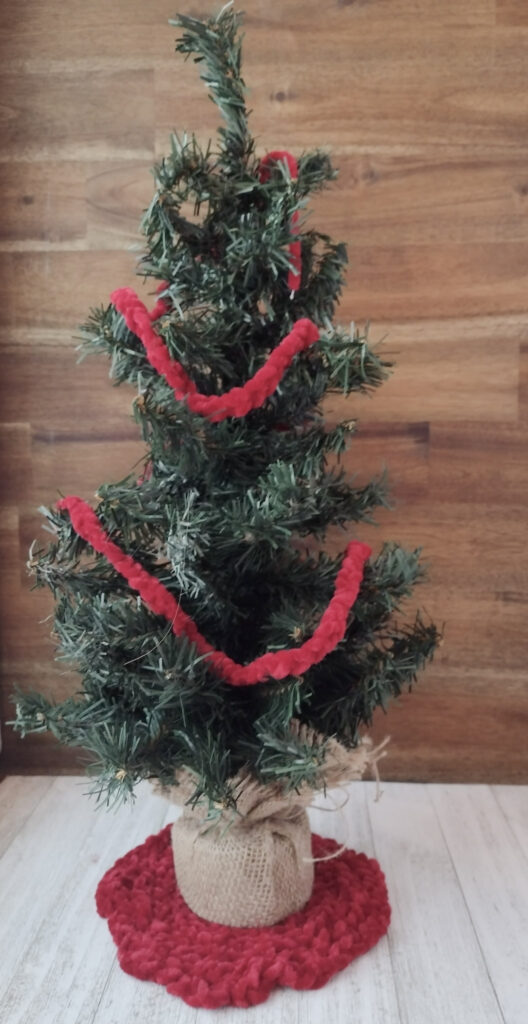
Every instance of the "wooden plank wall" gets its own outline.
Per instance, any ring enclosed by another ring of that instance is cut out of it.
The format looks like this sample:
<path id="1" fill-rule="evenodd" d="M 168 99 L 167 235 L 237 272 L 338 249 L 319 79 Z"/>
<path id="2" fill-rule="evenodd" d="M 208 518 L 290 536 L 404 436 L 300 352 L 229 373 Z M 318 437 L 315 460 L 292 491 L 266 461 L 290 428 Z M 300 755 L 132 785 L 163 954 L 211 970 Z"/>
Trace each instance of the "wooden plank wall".
<path id="1" fill-rule="evenodd" d="M 375 539 L 392 538 L 423 549 L 432 569 L 419 601 L 445 628 L 445 645 L 415 691 L 376 722 L 376 736 L 393 735 L 392 753 L 383 766 L 386 778 L 501 782 L 527 780 L 527 509 L 526 450 L 528 402 L 528 5 L 521 0 L 246 0 L 245 69 L 259 150 L 329 146 L 342 174 L 336 186 L 315 204 L 314 223 L 349 245 L 350 267 L 340 321 L 370 319 L 372 340 L 384 338 L 384 352 L 397 361 L 397 372 L 373 399 L 355 399 L 330 411 L 361 418 L 362 428 L 348 461 L 363 479 L 388 465 L 397 508 L 382 515 Z M 4 717 L 9 716 L 7 694 L 14 683 L 64 695 L 75 681 L 52 661 L 48 595 L 31 593 L 24 566 L 29 543 L 41 528 L 37 506 L 72 491 L 90 499 L 100 481 L 122 477 L 142 452 L 130 416 L 131 392 L 110 388 L 104 359 L 76 366 L 71 338 L 90 305 L 105 302 L 111 288 L 133 283 L 138 216 L 152 193 L 149 167 L 166 149 L 170 129 L 189 127 L 204 139 L 216 130 L 216 116 L 193 67 L 174 57 L 171 0 L 68 0 L 19 0 L 3 9 L 1 148 L 0 331 L 2 346 L 2 605 Z M 78 761 L 44 737 L 18 741 L 4 725 L 4 764 L 7 771 L 71 770 Z M 214 9 L 204 2 L 183 10 L 201 16 Z"/>

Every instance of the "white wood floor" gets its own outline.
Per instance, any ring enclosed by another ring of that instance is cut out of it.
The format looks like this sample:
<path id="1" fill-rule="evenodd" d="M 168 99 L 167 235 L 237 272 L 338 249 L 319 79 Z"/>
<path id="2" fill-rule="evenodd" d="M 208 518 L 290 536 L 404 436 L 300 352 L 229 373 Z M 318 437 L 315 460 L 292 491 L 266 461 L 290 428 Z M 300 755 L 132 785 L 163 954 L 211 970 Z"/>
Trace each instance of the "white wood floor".
<path id="1" fill-rule="evenodd" d="M 379 858 L 387 879 L 394 916 L 388 934 L 376 947 L 318 991 L 297 993 L 287 989 L 276 990 L 267 1002 L 250 1010 L 195 1011 L 154 984 L 137 981 L 120 971 L 106 923 L 96 915 L 94 893 L 98 880 L 116 858 L 176 817 L 176 809 L 143 787 L 134 806 L 107 813 L 85 796 L 86 781 L 78 777 L 9 777 L 0 784 L 0 1023 L 9 1024 L 207 1024 L 215 1019 L 223 1024 L 477 1024 L 528 1024 L 528 787 L 383 784 L 383 798 L 376 804 L 374 783 L 357 783 L 331 796 L 334 803 L 348 802 L 340 812 L 310 811 L 313 829 Z M 331 798 L 317 804 L 331 807 Z"/>

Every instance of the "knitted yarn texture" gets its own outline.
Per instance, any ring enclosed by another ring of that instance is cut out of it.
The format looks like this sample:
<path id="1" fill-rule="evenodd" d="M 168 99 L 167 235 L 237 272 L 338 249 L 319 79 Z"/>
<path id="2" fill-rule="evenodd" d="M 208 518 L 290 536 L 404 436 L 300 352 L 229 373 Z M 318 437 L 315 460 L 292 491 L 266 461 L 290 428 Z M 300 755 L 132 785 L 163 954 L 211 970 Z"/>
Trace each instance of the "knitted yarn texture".
<path id="1" fill-rule="evenodd" d="M 272 352 L 264 365 L 242 386 L 233 387 L 222 395 L 206 395 L 198 392 L 196 385 L 187 374 L 180 362 L 172 359 L 162 338 L 152 327 L 155 312 L 164 311 L 161 299 L 150 312 L 134 290 L 130 288 L 121 288 L 113 291 L 110 297 L 114 306 L 122 315 L 127 326 L 142 341 L 148 361 L 167 381 L 174 391 L 175 398 L 179 401 L 185 400 L 190 410 L 207 418 L 212 422 L 218 422 L 230 417 L 244 417 L 251 411 L 261 407 L 269 396 L 275 391 L 283 376 L 297 354 L 307 349 L 319 339 L 319 330 L 310 318 L 302 318 L 295 322 L 292 329 Z"/>
<path id="2" fill-rule="evenodd" d="M 273 166 L 280 162 L 287 166 L 291 180 L 298 179 L 298 166 L 296 158 L 286 150 L 276 150 L 270 152 L 263 157 L 260 163 L 259 174 L 260 181 L 265 183 L 270 179 Z M 288 245 L 292 266 L 288 273 L 287 284 L 292 293 L 299 289 L 301 282 L 302 259 L 301 242 L 299 238 Z M 290 221 L 292 234 L 296 234 L 299 227 L 299 211 L 295 210 Z"/>
<path id="3" fill-rule="evenodd" d="M 291 331 L 271 353 L 265 364 L 242 387 L 234 387 L 222 395 L 207 395 L 199 393 L 195 384 L 178 361 L 172 359 L 162 338 L 152 327 L 153 322 L 171 310 L 166 298 L 158 299 L 150 313 L 132 288 L 120 288 L 111 293 L 110 300 L 122 316 L 127 326 L 142 341 L 148 361 L 170 384 L 177 400 L 185 400 L 190 410 L 215 422 L 231 417 L 244 417 L 251 411 L 260 407 L 275 390 L 296 355 L 313 345 L 319 338 L 319 329 L 309 318 L 302 318 L 295 322 Z M 296 158 L 287 151 L 277 150 L 267 154 L 260 163 L 259 179 L 263 184 L 270 179 L 273 166 L 280 162 L 287 167 L 291 180 L 295 180 L 299 172 Z M 288 273 L 287 283 L 292 294 L 299 289 L 301 281 L 301 241 L 297 238 L 288 245 L 292 266 Z M 299 211 L 295 210 L 291 219 L 291 232 L 296 235 L 299 225 Z M 157 291 L 168 289 L 168 282 L 161 282 Z"/>
<path id="4" fill-rule="evenodd" d="M 376 860 L 347 849 L 336 859 L 320 860 L 337 850 L 337 842 L 312 835 L 312 855 L 317 860 L 312 895 L 306 906 L 276 925 L 252 928 L 234 928 L 205 921 L 188 907 L 176 883 L 170 844 L 170 825 L 118 860 L 100 881 L 96 895 L 98 913 L 106 918 L 117 949 L 121 969 L 139 979 L 156 982 L 191 1006 L 211 1009 L 226 1006 L 248 1007 L 264 1002 L 274 988 L 317 989 L 374 945 L 388 929 L 391 913 L 384 876 Z M 217 886 L 223 886 L 223 878 L 217 875 Z"/>
<path id="5" fill-rule="evenodd" d="M 289 675 L 301 675 L 331 652 L 345 635 L 349 612 L 356 599 L 363 576 L 364 564 L 372 552 L 369 546 L 357 541 L 350 542 L 346 549 L 342 564 L 336 579 L 334 594 L 312 636 L 299 647 L 267 653 L 244 665 L 235 662 L 223 652 L 215 650 L 200 632 L 196 624 L 166 587 L 110 539 L 90 506 L 79 497 L 69 496 L 57 501 L 57 508 L 68 512 L 76 532 L 111 563 L 140 595 L 147 606 L 156 614 L 163 616 L 170 622 L 175 636 L 185 636 L 195 644 L 199 653 L 208 656 L 210 664 L 217 673 L 233 686 L 256 684 L 268 678 L 281 679 Z"/>

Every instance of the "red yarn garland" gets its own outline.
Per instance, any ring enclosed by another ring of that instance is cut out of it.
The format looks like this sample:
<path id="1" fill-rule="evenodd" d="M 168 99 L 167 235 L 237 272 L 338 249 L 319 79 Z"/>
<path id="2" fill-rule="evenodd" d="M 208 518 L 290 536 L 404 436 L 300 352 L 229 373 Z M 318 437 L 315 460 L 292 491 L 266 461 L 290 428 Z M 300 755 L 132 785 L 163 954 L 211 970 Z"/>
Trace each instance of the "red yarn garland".
<path id="1" fill-rule="evenodd" d="M 336 579 L 334 593 L 312 637 L 297 648 L 266 653 L 247 665 L 238 664 L 223 652 L 215 650 L 199 631 L 195 623 L 165 586 L 111 541 L 92 508 L 77 496 L 67 496 L 57 503 L 58 509 L 68 511 L 75 531 L 97 551 L 105 556 L 154 613 L 170 621 L 175 635 L 186 637 L 195 644 L 199 653 L 207 656 L 218 675 L 233 686 L 252 685 L 270 678 L 281 679 L 291 675 L 301 675 L 331 652 L 344 637 L 349 613 L 356 599 L 363 576 L 364 564 L 372 550 L 362 542 L 352 541 L 348 546 Z"/>
<path id="2" fill-rule="evenodd" d="M 279 161 L 286 162 L 292 181 L 298 177 L 298 166 L 295 157 L 287 151 L 276 150 L 270 152 L 261 160 L 259 176 L 262 183 L 269 181 L 271 165 Z M 301 243 L 299 239 L 289 244 L 289 250 L 293 266 L 289 271 L 287 281 L 290 291 L 295 292 L 300 287 L 301 275 Z M 297 209 L 293 214 L 291 220 L 291 230 L 295 235 L 299 220 L 299 212 Z"/>
<path id="3" fill-rule="evenodd" d="M 170 384 L 177 400 L 185 400 L 191 411 L 207 417 L 214 423 L 230 417 L 244 417 L 252 410 L 260 407 L 276 388 L 295 355 L 309 347 L 319 338 L 319 330 L 309 318 L 302 318 L 295 323 L 291 331 L 272 352 L 267 361 L 243 387 L 234 387 L 222 395 L 206 395 L 198 393 L 196 385 L 187 374 L 181 363 L 172 359 L 164 342 L 154 330 L 151 321 L 160 316 L 166 307 L 163 300 L 159 300 L 150 313 L 136 293 L 131 288 L 121 288 L 113 292 L 110 297 L 115 307 L 122 315 L 128 327 L 141 341 L 145 348 L 148 361 Z"/>
<path id="4" fill-rule="evenodd" d="M 158 298 L 154 306 L 148 314 L 151 321 L 155 321 L 168 312 L 170 308 L 166 298 Z M 156 290 L 158 293 L 169 287 L 169 282 L 161 281 Z"/>
<path id="5" fill-rule="evenodd" d="M 150 313 L 133 289 L 127 288 L 114 290 L 110 298 L 117 311 L 121 313 L 128 327 L 143 342 L 149 363 L 166 379 L 173 389 L 177 400 L 185 400 L 192 411 L 207 417 L 213 422 L 218 422 L 231 416 L 240 417 L 261 406 L 276 388 L 295 355 L 309 347 L 319 338 L 319 329 L 309 318 L 302 318 L 295 323 L 291 331 L 272 352 L 267 361 L 243 387 L 235 387 L 220 396 L 210 396 L 199 393 L 195 384 L 178 361 L 172 359 L 163 340 L 152 328 L 152 323 L 169 310 L 167 299 L 158 299 Z M 272 164 L 281 160 L 287 163 L 292 180 L 296 178 L 298 173 L 297 161 L 288 151 L 272 151 L 261 160 L 259 174 L 261 183 L 269 180 Z M 288 272 L 288 286 L 292 292 L 298 290 L 301 277 L 301 243 L 298 239 L 288 246 L 294 267 Z M 292 232 L 298 227 L 299 213 L 295 211 L 291 220 Z M 158 292 L 169 286 L 164 282 L 160 283 Z"/>
<path id="6" fill-rule="evenodd" d="M 119 571 L 155 614 L 162 615 L 170 621 L 175 635 L 185 636 L 195 644 L 200 654 L 207 656 L 220 676 L 233 685 L 251 685 L 269 678 L 280 679 L 290 675 L 301 675 L 333 650 L 344 636 L 349 612 L 356 598 L 363 575 L 363 565 L 372 552 L 368 545 L 352 541 L 348 546 L 336 581 L 334 594 L 312 637 L 298 648 L 265 654 L 246 666 L 236 663 L 223 652 L 215 650 L 199 631 L 195 623 L 166 588 L 109 539 L 92 508 L 78 497 L 70 496 L 60 500 L 56 507 L 69 512 L 74 529 Z M 319 339 L 318 327 L 308 317 L 298 320 L 290 332 L 273 351 L 266 362 L 243 387 L 235 387 L 220 396 L 201 394 L 180 363 L 172 359 L 164 342 L 151 324 L 169 310 L 167 300 L 160 297 L 150 312 L 131 288 L 120 288 L 111 294 L 111 300 L 129 328 L 143 342 L 149 362 L 170 384 L 178 400 L 185 399 L 191 410 L 218 422 L 230 416 L 241 417 L 260 407 L 276 388 L 295 356 Z M 271 164 L 280 160 L 286 161 L 292 179 L 297 177 L 298 170 L 295 158 L 286 151 L 271 151 L 260 163 L 260 181 L 269 180 Z M 301 249 L 298 241 L 289 245 L 295 268 L 288 274 L 288 284 L 294 292 L 300 285 Z M 297 228 L 298 210 L 292 215 L 292 229 Z M 168 287 L 165 281 L 158 285 L 158 292 Z"/>
<path id="7" fill-rule="evenodd" d="M 106 919 L 117 949 L 121 969 L 136 978 L 157 983 L 192 1006 L 212 1009 L 224 1006 L 247 1007 L 265 1002 L 274 988 L 287 986 L 296 990 L 317 989 L 376 944 L 388 929 L 391 913 L 384 875 L 376 860 L 347 849 L 336 859 L 316 862 L 313 894 L 304 908 L 275 925 L 264 927 L 229 927 L 209 922 L 195 915 L 185 903 L 176 883 L 170 843 L 170 825 L 118 860 L 105 874 L 96 891 L 97 912 Z M 336 851 L 336 841 L 312 835 L 313 857 L 324 857 Z"/>

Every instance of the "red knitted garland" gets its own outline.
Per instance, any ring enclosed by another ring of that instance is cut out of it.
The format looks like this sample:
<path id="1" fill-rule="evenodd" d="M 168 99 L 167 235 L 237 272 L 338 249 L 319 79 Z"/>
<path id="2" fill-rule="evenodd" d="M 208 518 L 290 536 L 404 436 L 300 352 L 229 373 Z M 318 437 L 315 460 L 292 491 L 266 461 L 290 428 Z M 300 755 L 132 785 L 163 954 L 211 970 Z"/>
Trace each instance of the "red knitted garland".
<path id="1" fill-rule="evenodd" d="M 158 298 L 154 306 L 148 315 L 151 321 L 155 321 L 168 312 L 170 308 L 169 304 L 166 298 Z M 169 283 L 161 280 L 156 290 L 158 293 L 169 287 Z"/>
<path id="2" fill-rule="evenodd" d="M 57 501 L 58 509 L 68 511 L 75 531 L 97 551 L 105 556 L 155 614 L 163 616 L 170 622 L 175 635 L 186 637 L 195 644 L 199 653 L 207 656 L 218 675 L 233 686 L 252 685 L 270 678 L 281 679 L 291 675 L 302 675 L 313 665 L 321 661 L 344 638 L 349 612 L 356 599 L 363 576 L 364 565 L 372 550 L 364 543 L 353 541 L 347 546 L 341 567 L 337 575 L 334 593 L 312 637 L 296 648 L 266 653 L 247 665 L 238 664 L 224 653 L 214 649 L 199 631 L 196 624 L 162 583 L 146 571 L 143 567 L 111 541 L 91 507 L 79 497 L 69 496 Z"/>
<path id="3" fill-rule="evenodd" d="M 175 635 L 185 636 L 195 644 L 200 654 L 207 656 L 219 675 L 232 685 L 251 685 L 269 678 L 280 679 L 290 675 L 301 675 L 331 652 L 345 635 L 348 614 L 356 598 L 363 575 L 363 565 L 372 552 L 368 545 L 352 541 L 348 546 L 336 581 L 334 594 L 312 637 L 297 648 L 267 653 L 245 666 L 235 662 L 224 653 L 213 648 L 167 588 L 110 540 L 92 509 L 79 497 L 69 496 L 60 500 L 56 507 L 69 512 L 74 529 L 119 571 L 155 614 L 161 615 L 170 621 Z M 152 322 L 168 311 L 167 301 L 161 297 L 150 312 L 132 289 L 124 288 L 112 292 L 111 300 L 131 331 L 135 333 L 144 345 L 149 362 L 171 385 L 178 400 L 185 399 L 191 410 L 217 422 L 230 416 L 241 417 L 260 407 L 273 392 L 296 354 L 311 346 L 319 337 L 318 327 L 308 318 L 297 320 L 292 330 L 272 352 L 267 361 L 243 387 L 235 387 L 220 396 L 201 394 L 180 363 L 172 359 L 162 339 L 152 328 Z M 269 180 L 271 164 L 279 160 L 286 161 L 292 179 L 297 176 L 297 161 L 287 151 L 271 151 L 260 163 L 260 181 Z M 300 284 L 301 254 L 300 241 L 289 245 L 295 268 L 289 272 L 288 283 L 293 292 Z M 298 211 L 292 216 L 292 230 L 298 225 Z M 160 282 L 158 292 L 167 287 L 166 282 Z"/>
<path id="4" fill-rule="evenodd" d="M 166 308 L 164 300 L 159 300 L 151 313 L 132 288 L 122 288 L 114 291 L 110 297 L 117 311 L 121 313 L 128 327 L 143 342 L 148 361 L 170 384 L 177 400 L 185 400 L 191 411 L 207 417 L 214 423 L 230 417 L 244 417 L 252 410 L 261 407 L 276 388 L 295 355 L 311 346 L 319 337 L 318 328 L 309 318 L 302 318 L 295 323 L 291 331 L 272 352 L 266 362 L 243 387 L 233 387 L 222 395 L 206 395 L 198 392 L 196 385 L 187 374 L 181 363 L 172 359 L 164 342 L 154 330 L 151 321 L 161 315 Z"/>
<path id="5" fill-rule="evenodd" d="M 287 986 L 297 990 L 318 988 L 368 950 L 387 932 L 391 915 L 384 875 L 376 860 L 347 849 L 337 859 L 316 862 L 313 894 L 304 908 L 271 927 L 228 927 L 206 921 L 193 913 L 183 900 L 176 883 L 171 852 L 170 825 L 119 859 L 100 881 L 96 895 L 97 912 L 107 919 L 122 969 L 138 979 L 156 982 L 192 1006 L 212 1009 L 228 1005 L 246 1007 L 264 1002 L 274 988 Z M 323 857 L 337 850 L 337 842 L 312 835 L 313 857 Z"/>
<path id="6" fill-rule="evenodd" d="M 260 407 L 276 388 L 296 354 L 311 346 L 319 337 L 318 327 L 309 318 L 302 318 L 295 323 L 291 331 L 272 352 L 267 361 L 243 387 L 235 387 L 220 396 L 210 396 L 199 393 L 195 384 L 178 361 L 172 359 L 164 342 L 152 327 L 152 323 L 169 310 L 166 299 L 158 299 L 153 309 L 149 312 L 134 290 L 129 288 L 120 288 L 111 293 L 110 298 L 117 311 L 121 313 L 127 326 L 143 342 L 149 363 L 166 379 L 173 389 L 177 400 L 185 400 L 192 411 L 207 417 L 213 422 L 218 422 L 230 416 L 241 417 Z M 295 158 L 287 151 L 271 151 L 260 162 L 260 182 L 269 180 L 272 164 L 281 160 L 287 163 L 292 180 L 297 177 L 298 170 Z M 289 249 L 294 268 L 288 272 L 288 285 L 293 293 L 299 288 L 301 276 L 301 244 L 299 240 L 290 243 Z M 291 219 L 292 233 L 297 229 L 299 214 L 296 210 Z M 158 291 L 168 287 L 165 282 L 161 282 Z"/>
<path id="7" fill-rule="evenodd" d="M 281 160 L 287 164 L 291 179 L 295 180 L 298 175 L 298 168 L 296 158 L 287 151 L 276 150 L 270 152 L 261 160 L 259 176 L 262 183 L 269 181 L 271 165 Z M 300 286 L 301 276 L 301 243 L 299 239 L 289 244 L 289 250 L 292 261 L 293 267 L 288 274 L 287 283 L 292 292 L 297 291 Z M 299 220 L 299 211 L 295 210 L 291 219 L 291 231 L 295 235 Z"/>

